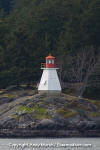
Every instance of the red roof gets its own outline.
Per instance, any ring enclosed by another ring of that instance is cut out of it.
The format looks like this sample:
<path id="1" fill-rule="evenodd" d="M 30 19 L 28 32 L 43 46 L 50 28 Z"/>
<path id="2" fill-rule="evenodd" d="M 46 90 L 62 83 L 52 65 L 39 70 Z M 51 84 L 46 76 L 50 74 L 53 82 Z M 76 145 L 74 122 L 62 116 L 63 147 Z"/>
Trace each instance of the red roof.
<path id="1" fill-rule="evenodd" d="M 48 54 L 50 55 L 45 58 L 47 59 L 55 59 L 55 57 L 50 54 Z"/>

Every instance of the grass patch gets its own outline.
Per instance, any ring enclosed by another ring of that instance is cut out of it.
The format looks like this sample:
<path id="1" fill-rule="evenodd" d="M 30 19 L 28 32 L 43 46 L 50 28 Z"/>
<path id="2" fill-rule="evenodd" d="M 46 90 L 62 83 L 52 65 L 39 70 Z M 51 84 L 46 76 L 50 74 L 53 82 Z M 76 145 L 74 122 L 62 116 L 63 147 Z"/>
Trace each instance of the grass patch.
<path id="1" fill-rule="evenodd" d="M 47 108 L 39 108 L 36 104 L 35 106 L 31 108 L 27 106 L 20 106 L 18 109 L 18 111 L 22 112 L 26 112 L 29 113 L 33 111 L 34 111 L 41 114 L 45 114 L 47 110 L 45 109 Z"/>
<path id="2" fill-rule="evenodd" d="M 91 117 L 100 117 L 100 112 L 92 112 L 90 113 L 89 111 L 88 116 Z"/>
<path id="3" fill-rule="evenodd" d="M 73 96 L 77 96 L 77 92 L 76 94 L 75 89 L 70 87 L 71 88 L 67 88 L 62 91 L 66 94 L 68 94 Z"/>
<path id="4" fill-rule="evenodd" d="M 31 108 L 26 106 L 20 106 L 18 109 L 18 111 L 22 112 L 26 112 L 29 113 L 35 110 L 33 109 L 35 108 Z"/>
<path id="5" fill-rule="evenodd" d="M 69 118 L 74 116 L 78 113 L 77 112 L 73 110 L 69 110 L 59 109 L 58 110 L 57 112 L 65 118 Z"/>
<path id="6" fill-rule="evenodd" d="M 46 101 L 47 99 L 47 97 L 42 98 L 43 101 Z"/>
<path id="7" fill-rule="evenodd" d="M 5 94 L 0 95 L 0 98 L 6 97 L 10 99 L 13 99 L 17 97 L 17 95 L 4 93 Z"/>
<path id="8" fill-rule="evenodd" d="M 50 117 L 51 116 L 47 114 L 47 109 L 45 108 L 39 108 L 36 104 L 35 106 L 31 108 L 27 106 L 20 106 L 18 109 L 18 110 L 20 113 L 27 112 L 25 113 L 30 113 L 34 111 L 34 115 L 35 119 L 45 119 L 43 118 L 49 119 Z M 16 116 L 15 115 L 15 117 L 16 117 Z"/>
<path id="9" fill-rule="evenodd" d="M 86 104 L 86 105 L 79 103 L 77 103 L 76 108 L 85 110 L 86 111 L 91 111 L 92 110 L 90 106 L 90 104 Z"/>
<path id="10" fill-rule="evenodd" d="M 44 108 L 38 108 L 35 110 L 41 114 L 45 114 L 47 110 Z"/>
<path id="11" fill-rule="evenodd" d="M 49 115 L 45 114 L 36 113 L 35 115 L 35 119 L 47 119 L 51 118 Z"/>
<path id="12" fill-rule="evenodd" d="M 83 107 L 83 109 L 87 111 L 91 111 L 92 110 L 89 104 Z"/>
<path id="13" fill-rule="evenodd" d="M 61 95 L 65 100 L 72 101 L 76 100 L 78 98 L 76 96 L 72 96 L 67 94 L 62 93 L 64 94 L 61 94 Z"/>
<path id="14" fill-rule="evenodd" d="M 16 95 L 8 94 L 7 93 L 7 97 L 10 99 L 13 99 L 17 97 Z"/>
<path id="15" fill-rule="evenodd" d="M 12 118 L 19 119 L 20 116 L 14 114 L 13 116 L 12 114 Z"/>
<path id="16" fill-rule="evenodd" d="M 100 101 L 98 100 L 89 100 L 92 104 L 96 105 L 99 110 L 100 110 Z"/>

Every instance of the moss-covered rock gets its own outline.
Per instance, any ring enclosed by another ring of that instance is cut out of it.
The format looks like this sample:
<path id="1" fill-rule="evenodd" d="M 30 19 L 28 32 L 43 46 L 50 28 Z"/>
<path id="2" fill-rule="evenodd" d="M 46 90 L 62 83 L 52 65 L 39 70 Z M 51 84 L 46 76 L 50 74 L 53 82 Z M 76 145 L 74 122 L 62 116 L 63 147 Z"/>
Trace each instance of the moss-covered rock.
<path id="1" fill-rule="evenodd" d="M 60 109 L 62 108 L 58 109 L 57 111 L 62 117 L 67 118 L 72 117 L 78 114 L 77 113 L 76 111 L 72 109 L 68 109 L 67 110 L 65 109 Z"/>
<path id="2" fill-rule="evenodd" d="M 5 102 L 0 104 L 0 126 L 4 127 L 5 128 L 28 128 L 37 129 L 42 121 L 43 120 L 50 120 L 54 123 L 49 127 L 56 130 L 63 129 L 67 129 L 68 127 L 68 130 L 76 129 L 76 127 L 79 122 L 88 121 L 98 121 L 100 117 L 100 102 L 96 100 L 92 100 L 81 98 L 83 99 L 78 99 L 77 97 L 68 95 L 62 93 L 61 95 L 57 96 L 48 96 L 44 94 L 34 94 L 34 91 L 33 94 L 28 90 L 21 91 L 17 90 L 18 91 L 10 92 L 5 92 L 0 95 L 0 101 L 6 94 L 7 100 L 8 101 L 4 100 Z"/>

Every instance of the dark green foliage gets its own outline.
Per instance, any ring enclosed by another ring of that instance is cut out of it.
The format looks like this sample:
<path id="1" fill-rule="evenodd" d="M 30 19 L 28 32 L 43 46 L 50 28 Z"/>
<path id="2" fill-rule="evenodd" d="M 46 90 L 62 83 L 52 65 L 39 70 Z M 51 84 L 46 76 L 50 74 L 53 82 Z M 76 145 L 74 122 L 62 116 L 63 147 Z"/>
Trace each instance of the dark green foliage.
<path id="1" fill-rule="evenodd" d="M 21 0 L 15 0 L 14 9 L 11 9 L 12 5 L 12 0 L 6 0 L 6 4 L 4 0 L 0 2 L 0 10 L 1 8 L 5 11 L 10 14 L 5 17 L 6 18 L 2 17 L 2 9 L 0 12 L 0 88 L 3 88 L 13 84 L 30 83 L 34 83 L 39 81 L 41 73 L 40 66 L 41 62 L 45 62 L 44 57 L 48 55 L 48 53 L 52 53 L 54 55 L 64 54 L 70 51 L 73 52 L 78 50 L 79 48 L 87 46 L 92 45 L 98 49 L 100 46 L 99 42 L 100 30 L 100 23 L 99 19 L 100 13 L 99 0 L 92 1 L 90 0 L 71 0 L 73 1 L 67 0 L 68 1 L 62 0 Z"/>
<path id="2" fill-rule="evenodd" d="M 13 5 L 15 1 L 16 0 L 0 0 L 0 10 L 1 8 L 4 12 L 4 14 L 9 14 L 13 7 Z"/>
<path id="3" fill-rule="evenodd" d="M 87 88 L 86 91 L 85 91 L 83 96 L 90 99 L 95 99 L 100 100 L 100 88 L 98 87 L 89 87 L 91 88 Z"/>

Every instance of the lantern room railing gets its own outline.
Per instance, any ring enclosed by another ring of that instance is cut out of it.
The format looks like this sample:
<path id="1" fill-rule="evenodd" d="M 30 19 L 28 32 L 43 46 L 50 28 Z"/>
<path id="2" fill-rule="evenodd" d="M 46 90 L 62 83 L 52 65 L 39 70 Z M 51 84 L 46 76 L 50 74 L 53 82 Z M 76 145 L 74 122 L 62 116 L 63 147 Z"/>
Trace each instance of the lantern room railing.
<path id="1" fill-rule="evenodd" d="M 46 63 L 41 63 L 41 68 L 46 68 Z M 54 64 L 54 68 L 60 68 L 60 64 Z"/>
<path id="2" fill-rule="evenodd" d="M 46 68 L 46 63 L 41 63 L 41 68 Z"/>

